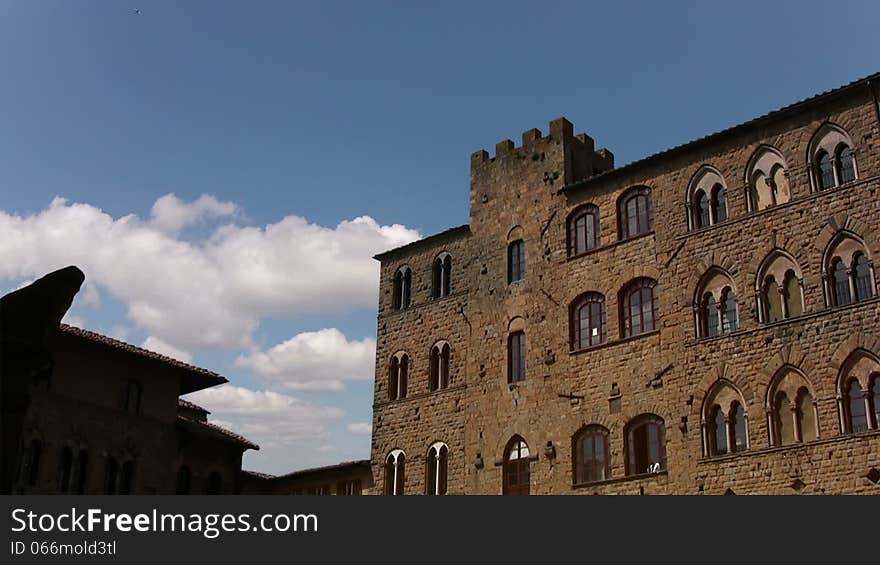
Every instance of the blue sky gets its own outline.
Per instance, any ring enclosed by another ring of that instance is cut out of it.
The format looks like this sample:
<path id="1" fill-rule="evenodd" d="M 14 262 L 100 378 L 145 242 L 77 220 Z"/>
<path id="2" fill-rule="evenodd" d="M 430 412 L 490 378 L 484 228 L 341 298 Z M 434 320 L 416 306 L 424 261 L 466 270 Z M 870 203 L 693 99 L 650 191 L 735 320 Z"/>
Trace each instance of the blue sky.
<path id="1" fill-rule="evenodd" d="M 375 336 L 376 265 L 369 257 L 380 250 L 468 221 L 468 154 L 536 126 L 546 132 L 548 120 L 563 115 L 615 153 L 618 165 L 723 128 L 878 70 L 878 2 L 852 1 L 843 8 L 824 2 L 504 3 L 99 1 L 0 2 L 0 289 L 8 290 L 72 261 L 85 267 L 88 283 L 70 313 L 69 322 L 177 354 L 226 375 L 234 385 L 218 395 L 199 397 L 216 419 L 250 436 L 265 448 L 246 456 L 246 468 L 278 472 L 368 456 L 372 395 L 372 341 Z M 334 365 L 327 372 L 313 366 L 316 358 Z"/>

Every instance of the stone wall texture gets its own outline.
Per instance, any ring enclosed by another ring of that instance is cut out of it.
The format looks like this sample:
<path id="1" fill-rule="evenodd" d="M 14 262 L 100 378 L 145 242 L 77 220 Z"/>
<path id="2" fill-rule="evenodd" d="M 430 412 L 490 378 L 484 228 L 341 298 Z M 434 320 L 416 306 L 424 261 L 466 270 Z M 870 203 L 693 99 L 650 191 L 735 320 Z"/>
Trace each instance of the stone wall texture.
<path id="1" fill-rule="evenodd" d="M 471 156 L 470 223 L 379 256 L 381 269 L 372 447 L 374 493 L 384 492 L 386 455 L 398 448 L 406 453 L 405 494 L 425 494 L 427 451 L 435 441 L 448 444 L 448 494 L 501 494 L 505 446 L 517 434 L 530 446 L 530 494 L 681 494 L 880 493 L 880 431 L 875 417 L 868 417 L 868 431 L 848 434 L 842 388 L 857 356 L 869 372 L 880 369 L 880 308 L 875 277 L 872 282 L 873 297 L 841 308 L 828 305 L 822 274 L 826 248 L 842 233 L 856 238 L 868 259 L 880 253 L 877 229 L 880 210 L 880 112 L 875 83 L 864 80 L 615 170 L 612 156 L 562 118 L 550 122 L 548 134 L 527 130 L 519 147 L 507 140 L 497 144 L 495 158 L 480 150 Z M 767 324 L 758 320 L 761 263 L 779 249 L 796 261 L 803 291 L 803 314 Z M 784 445 L 771 439 L 770 418 L 774 384 L 786 373 L 798 374 L 813 399 L 818 433 Z M 707 397 L 723 382 L 738 394 L 747 419 L 748 449 L 731 454 L 711 455 L 707 443 Z M 697 289 L 705 274 L 723 271 L 737 296 L 738 330 L 715 337 L 698 338 Z M 751 212 L 746 202 L 749 160 L 762 145 L 774 147 L 784 159 L 791 196 L 789 202 Z M 855 156 L 857 179 L 818 191 L 810 141 L 829 123 L 847 134 Z M 627 475 L 626 425 L 641 414 L 655 414 L 665 422 L 665 470 Z M 693 176 L 705 164 L 714 168 L 726 184 L 728 220 L 690 230 L 686 195 Z M 657 281 L 660 329 L 634 337 L 622 337 L 619 292 L 639 276 Z M 584 425 L 598 424 L 607 429 L 611 478 L 587 484 L 574 483 L 573 438 Z M 574 352 L 570 338 L 569 304 L 587 290 L 605 295 L 607 342 Z M 634 239 L 619 239 L 618 201 L 628 188 L 650 187 L 655 229 Z M 567 247 L 567 218 L 584 203 L 599 207 L 600 247 L 572 258 Z M 451 344 L 450 385 L 444 390 L 429 391 L 429 357 L 432 346 L 441 339 Z M 508 384 L 507 339 L 517 329 L 526 334 L 526 379 Z M 404 350 L 411 359 L 407 398 L 389 400 L 389 366 L 392 356 Z M 444 251 L 452 256 L 452 288 L 449 297 L 431 298 L 431 270 L 434 259 Z M 412 305 L 396 312 L 393 307 L 394 274 L 404 264 L 412 269 Z M 525 279 L 507 284 L 507 245 L 518 238 L 526 243 Z"/>

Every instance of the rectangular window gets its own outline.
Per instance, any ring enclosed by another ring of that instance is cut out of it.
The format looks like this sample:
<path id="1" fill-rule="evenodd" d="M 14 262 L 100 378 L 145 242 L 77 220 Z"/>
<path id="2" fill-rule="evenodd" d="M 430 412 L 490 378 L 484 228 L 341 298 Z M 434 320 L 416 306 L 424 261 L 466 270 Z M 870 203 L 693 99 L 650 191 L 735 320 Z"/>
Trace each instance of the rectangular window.
<path id="1" fill-rule="evenodd" d="M 523 279 L 525 275 L 525 249 L 523 240 L 518 240 L 509 244 L 508 249 L 508 283 L 512 283 Z"/>
<path id="2" fill-rule="evenodd" d="M 524 332 L 521 331 L 510 334 L 508 344 L 508 382 L 511 383 L 525 380 L 526 372 L 526 345 Z"/>

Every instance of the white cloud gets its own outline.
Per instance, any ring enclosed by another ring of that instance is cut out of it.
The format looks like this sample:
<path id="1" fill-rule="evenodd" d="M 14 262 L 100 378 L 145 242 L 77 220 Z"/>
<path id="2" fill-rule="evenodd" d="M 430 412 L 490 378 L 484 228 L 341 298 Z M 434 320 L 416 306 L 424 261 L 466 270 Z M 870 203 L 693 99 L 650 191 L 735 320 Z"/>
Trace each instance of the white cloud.
<path id="1" fill-rule="evenodd" d="M 258 351 L 237 357 L 236 366 L 245 367 L 267 380 L 288 389 L 314 391 L 338 391 L 344 389 L 344 380 L 363 380 L 372 379 L 376 347 L 375 339 L 366 338 L 360 341 L 349 341 L 339 329 L 331 328 L 313 332 L 301 333 L 265 351 Z"/>
<path id="2" fill-rule="evenodd" d="M 71 311 L 67 311 L 62 320 L 63 323 L 76 327 L 81 328 L 85 328 L 86 324 L 85 319 L 81 317 L 71 313 Z"/>
<path id="3" fill-rule="evenodd" d="M 260 457 L 269 452 L 294 447 L 314 450 L 327 443 L 329 436 L 327 424 L 343 417 L 346 413 L 339 408 L 309 403 L 294 397 L 270 391 L 257 391 L 227 384 L 193 393 L 186 398 L 211 411 L 211 421 L 238 433 L 257 443 L 261 448 Z"/>
<path id="4" fill-rule="evenodd" d="M 166 343 L 160 339 L 154 336 L 148 336 L 141 345 L 141 347 L 184 362 L 189 363 L 192 361 L 192 354 L 185 350 L 178 348 Z"/>
<path id="5" fill-rule="evenodd" d="M 204 194 L 192 202 L 188 203 L 181 200 L 173 194 L 168 194 L 159 198 L 151 208 L 151 224 L 161 231 L 171 235 L 177 235 L 183 228 L 204 220 L 228 217 L 233 217 L 240 214 L 240 209 L 235 203 L 218 201 L 213 195 Z"/>
<path id="6" fill-rule="evenodd" d="M 402 225 L 383 226 L 366 216 L 344 221 L 333 227 L 318 226 L 299 216 L 286 216 L 276 223 L 260 227 L 221 225 L 210 235 L 190 242 L 175 235 L 183 227 L 208 218 L 228 218 L 239 214 L 236 206 L 205 195 L 188 205 L 170 194 L 156 201 L 149 222 L 132 215 L 114 218 L 96 207 L 55 198 L 46 210 L 26 216 L 0 212 L 0 279 L 18 280 L 37 277 L 72 263 L 84 270 L 89 285 L 97 285 L 87 301 L 98 301 L 97 287 L 126 303 L 130 320 L 147 334 L 179 349 L 248 346 L 261 316 L 340 311 L 377 303 L 378 265 L 372 258 L 374 254 L 418 239 L 419 233 Z M 345 376 L 323 376 L 314 382 L 341 381 Z"/>
<path id="7" fill-rule="evenodd" d="M 358 434 L 368 434 L 372 432 L 372 427 L 370 423 L 354 423 L 346 425 L 346 429 L 351 433 Z"/>

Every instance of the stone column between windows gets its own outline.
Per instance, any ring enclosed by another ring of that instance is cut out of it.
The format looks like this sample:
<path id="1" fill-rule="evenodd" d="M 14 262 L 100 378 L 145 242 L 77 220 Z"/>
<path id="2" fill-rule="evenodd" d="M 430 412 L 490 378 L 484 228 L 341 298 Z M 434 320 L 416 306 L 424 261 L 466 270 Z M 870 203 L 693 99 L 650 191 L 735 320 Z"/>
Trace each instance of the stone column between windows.
<path id="1" fill-rule="evenodd" d="M 723 315 L 723 293 L 721 293 L 718 302 L 716 302 L 715 307 L 717 311 L 717 335 L 719 336 L 723 334 L 723 322 L 724 324 Z"/>
<path id="2" fill-rule="evenodd" d="M 784 276 L 783 279 L 783 284 L 777 284 L 777 290 L 779 294 L 781 310 L 782 319 L 789 319 L 789 311 L 787 301 L 785 300 L 784 287 Z"/>
<path id="3" fill-rule="evenodd" d="M 776 428 L 773 416 L 772 406 L 765 408 L 768 430 L 768 443 L 771 448 L 777 444 L 776 435 Z"/>
<path id="4" fill-rule="evenodd" d="M 847 270 L 848 279 L 848 283 L 850 291 L 850 304 L 857 302 L 856 285 L 855 283 L 856 269 L 855 270 L 852 265 Z"/>
<path id="5" fill-rule="evenodd" d="M 869 429 L 876 429 L 871 407 L 871 398 L 872 394 L 869 386 L 863 388 L 862 393 L 865 408 L 866 416 L 866 424 Z"/>
<path id="6" fill-rule="evenodd" d="M 790 408 L 792 416 L 792 420 L 794 433 L 794 438 L 795 442 L 800 443 L 803 441 L 802 436 L 802 431 L 799 424 L 797 416 L 797 405 L 796 401 L 792 401 L 794 402 L 790 402 Z"/>
<path id="7" fill-rule="evenodd" d="M 750 438 L 749 427 L 749 420 L 748 413 L 745 408 L 745 406 L 742 407 L 743 413 L 744 424 L 745 432 L 745 450 L 748 450 L 750 447 L 750 441 L 749 436 Z"/>
<path id="8" fill-rule="evenodd" d="M 706 457 L 710 455 L 710 448 L 707 430 L 706 422 L 704 418 L 701 418 L 700 424 L 702 441 L 702 447 L 703 457 Z"/>
<path id="9" fill-rule="evenodd" d="M 734 444 L 732 440 L 734 436 L 731 427 L 735 424 L 730 419 L 729 415 L 725 414 L 724 420 L 725 428 L 725 432 L 727 444 L 727 453 L 735 453 L 735 448 Z"/>
<path id="10" fill-rule="evenodd" d="M 846 418 L 844 402 L 843 395 L 838 391 L 836 395 L 837 405 L 838 407 L 839 423 L 841 434 L 845 434 L 847 431 L 846 422 Z"/>
<path id="11" fill-rule="evenodd" d="M 834 186 L 837 187 L 841 185 L 841 180 L 839 174 L 839 161 L 837 153 L 830 155 L 831 159 L 832 169 L 834 181 Z"/>
<path id="12" fill-rule="evenodd" d="M 763 294 L 759 289 L 755 291 L 755 301 L 757 305 L 757 312 L 758 322 L 762 323 L 766 322 L 765 310 L 765 306 Z"/>
<path id="13" fill-rule="evenodd" d="M 817 440 L 820 438 L 819 416 L 818 405 L 818 399 L 813 398 L 812 402 L 812 406 L 814 413 L 814 426 L 815 436 Z"/>

